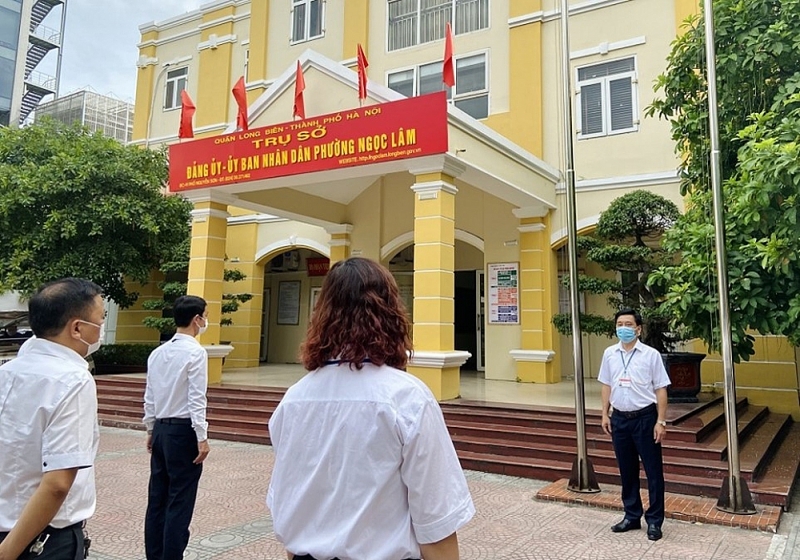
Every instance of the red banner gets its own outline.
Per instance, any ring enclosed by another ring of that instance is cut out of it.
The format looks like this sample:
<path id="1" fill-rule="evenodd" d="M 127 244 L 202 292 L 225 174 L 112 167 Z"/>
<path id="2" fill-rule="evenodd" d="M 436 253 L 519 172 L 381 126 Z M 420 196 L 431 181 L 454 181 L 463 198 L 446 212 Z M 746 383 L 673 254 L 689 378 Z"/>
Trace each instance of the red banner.
<path id="1" fill-rule="evenodd" d="M 330 260 L 327 258 L 306 258 L 308 277 L 319 276 L 324 276 L 328 273 L 330 266 Z"/>
<path id="2" fill-rule="evenodd" d="M 433 94 L 339 112 L 312 118 L 171 145 L 169 150 L 170 166 L 169 189 L 175 192 L 292 175 L 444 153 L 448 150 L 446 97 L 443 91 Z"/>

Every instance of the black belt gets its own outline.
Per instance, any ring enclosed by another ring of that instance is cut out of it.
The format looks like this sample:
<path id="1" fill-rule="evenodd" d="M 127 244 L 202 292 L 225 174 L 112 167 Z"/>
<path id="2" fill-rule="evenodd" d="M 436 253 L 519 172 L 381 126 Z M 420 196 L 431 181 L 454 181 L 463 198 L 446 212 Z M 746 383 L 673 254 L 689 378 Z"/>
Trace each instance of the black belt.
<path id="1" fill-rule="evenodd" d="M 654 402 L 653 404 L 641 409 L 633 411 L 625 411 L 614 409 L 613 413 L 614 415 L 618 414 L 628 419 L 635 418 L 655 412 L 657 412 L 657 406 Z"/>
<path id="2" fill-rule="evenodd" d="M 182 425 L 191 425 L 193 421 L 189 418 L 161 418 L 156 420 L 157 423 L 165 424 Z"/>

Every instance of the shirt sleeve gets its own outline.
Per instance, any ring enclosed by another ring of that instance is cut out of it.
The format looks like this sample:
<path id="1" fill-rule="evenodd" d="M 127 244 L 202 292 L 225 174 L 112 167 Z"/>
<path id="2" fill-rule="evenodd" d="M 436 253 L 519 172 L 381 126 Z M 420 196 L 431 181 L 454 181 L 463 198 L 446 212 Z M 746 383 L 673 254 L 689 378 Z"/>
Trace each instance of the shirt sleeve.
<path id="1" fill-rule="evenodd" d="M 611 370 L 609 362 L 609 358 L 611 354 L 608 349 L 604 353 L 602 358 L 598 376 L 598 381 L 603 384 L 611 386 L 613 383 L 613 374 Z"/>
<path id="2" fill-rule="evenodd" d="M 42 472 L 47 472 L 66 469 L 92 467 L 95 459 L 95 436 L 97 428 L 97 401 L 95 385 L 92 379 L 88 379 L 70 390 L 54 410 L 42 434 Z"/>
<path id="3" fill-rule="evenodd" d="M 153 391 L 150 381 L 150 373 L 152 370 L 151 363 L 152 365 L 152 355 L 148 360 L 148 368 L 147 379 L 144 397 L 144 411 L 143 422 L 148 432 L 152 432 L 155 421 L 155 405 Z"/>
<path id="4" fill-rule="evenodd" d="M 672 385 L 665 367 L 662 357 L 659 352 L 653 352 L 654 355 L 652 359 L 653 363 L 652 369 L 653 373 L 653 386 L 655 390 Z"/>
<path id="5" fill-rule="evenodd" d="M 401 475 L 408 490 L 409 507 L 412 523 L 418 542 L 424 544 L 437 542 L 449 536 L 463 526 L 473 517 L 475 510 L 465 478 L 438 404 L 431 398 L 424 403 L 417 420 L 412 424 L 404 442 Z"/>
<path id="6" fill-rule="evenodd" d="M 188 405 L 192 426 L 196 433 L 198 441 L 203 441 L 207 439 L 207 430 L 208 426 L 206 419 L 207 398 L 206 398 L 208 375 L 208 359 L 206 351 L 201 348 L 200 350 L 192 353 L 190 362 L 188 368 Z"/>

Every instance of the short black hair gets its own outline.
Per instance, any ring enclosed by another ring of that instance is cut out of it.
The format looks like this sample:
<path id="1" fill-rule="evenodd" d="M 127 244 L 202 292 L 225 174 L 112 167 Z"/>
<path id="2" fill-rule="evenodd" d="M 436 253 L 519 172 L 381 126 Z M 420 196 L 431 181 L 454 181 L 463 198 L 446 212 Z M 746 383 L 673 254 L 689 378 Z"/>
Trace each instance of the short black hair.
<path id="1" fill-rule="evenodd" d="M 31 298 L 28 305 L 30 326 L 36 336 L 42 338 L 57 336 L 70 320 L 77 318 L 88 321 L 88 315 L 92 310 L 97 296 L 103 296 L 103 289 L 96 284 L 86 279 L 70 277 L 53 281 L 42 286 Z"/>
<path id="2" fill-rule="evenodd" d="M 173 316 L 176 326 L 181 328 L 188 327 L 195 316 L 202 316 L 206 309 L 207 305 L 206 301 L 202 297 L 188 295 L 184 295 L 177 298 L 173 304 Z"/>
<path id="3" fill-rule="evenodd" d="M 635 322 L 637 326 L 642 326 L 643 323 L 641 315 L 636 311 L 632 309 L 628 308 L 624 308 L 619 310 L 614 317 L 615 324 L 620 316 L 630 315 L 634 317 Z"/>

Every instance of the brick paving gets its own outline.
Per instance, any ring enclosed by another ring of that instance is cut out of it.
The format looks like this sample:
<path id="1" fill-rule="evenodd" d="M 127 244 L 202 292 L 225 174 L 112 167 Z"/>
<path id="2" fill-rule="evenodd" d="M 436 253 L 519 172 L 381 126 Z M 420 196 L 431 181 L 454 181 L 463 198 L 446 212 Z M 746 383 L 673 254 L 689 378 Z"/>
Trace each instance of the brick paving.
<path id="1" fill-rule="evenodd" d="M 610 526 L 621 519 L 619 512 L 534 499 L 536 494 L 549 484 L 544 482 L 468 471 L 467 477 L 477 509 L 476 517 L 459 533 L 462 560 L 475 560 L 787 560 L 798 557 L 794 552 L 800 530 L 800 515 L 786 514 L 777 534 L 674 520 L 665 521 L 663 540 L 653 543 L 647 540 L 645 530 L 616 535 L 610 532 Z M 264 499 L 274 458 L 270 447 L 225 441 L 211 441 L 211 451 L 200 485 L 186 560 L 281 560 L 285 558 L 283 548 L 275 541 Z M 94 542 L 90 558 L 97 560 L 144 560 L 142 537 L 148 475 L 148 460 L 142 432 L 103 427 L 97 465 L 98 509 L 88 528 Z"/>
<path id="2" fill-rule="evenodd" d="M 696 523 L 697 522 L 756 530 L 773 533 L 777 532 L 782 511 L 781 507 L 757 505 L 757 513 L 750 515 L 736 515 L 716 510 L 716 499 L 689 496 L 667 493 L 665 499 L 665 514 L 666 518 Z M 600 493 L 574 493 L 567 488 L 568 480 L 562 479 L 543 488 L 537 494 L 537 499 L 623 511 L 620 486 L 602 484 Z M 645 509 L 649 506 L 646 488 L 642 493 L 642 499 Z"/>

